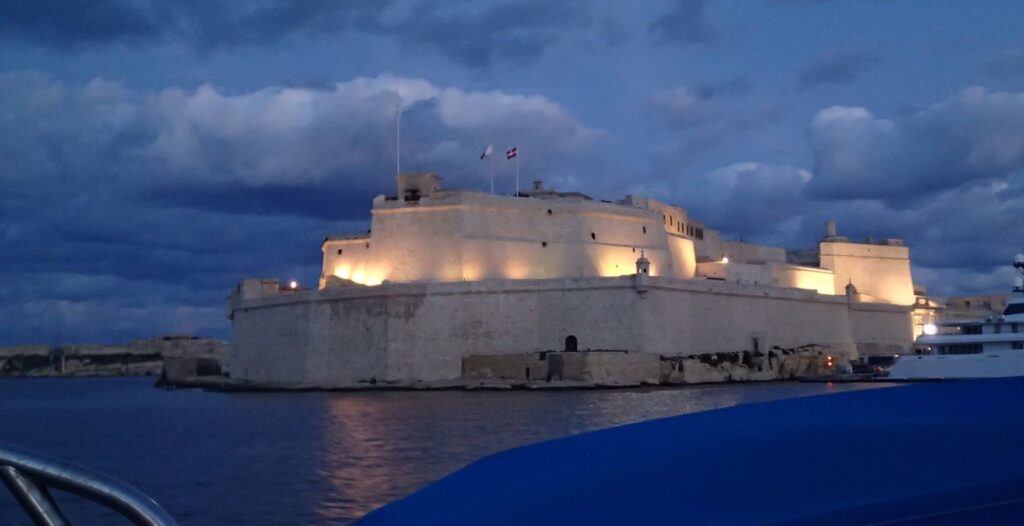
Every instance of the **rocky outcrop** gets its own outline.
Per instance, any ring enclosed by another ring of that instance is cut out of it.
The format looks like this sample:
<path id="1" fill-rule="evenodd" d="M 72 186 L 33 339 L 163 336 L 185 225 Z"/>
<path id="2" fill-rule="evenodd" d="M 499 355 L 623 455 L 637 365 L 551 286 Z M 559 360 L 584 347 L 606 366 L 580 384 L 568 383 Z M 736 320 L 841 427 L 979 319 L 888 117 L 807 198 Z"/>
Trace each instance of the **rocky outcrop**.
<path id="1" fill-rule="evenodd" d="M 470 355 L 463 360 L 463 380 L 468 385 L 484 383 L 491 385 L 503 383 L 528 387 L 542 387 L 547 384 L 569 383 L 573 385 L 597 387 L 606 386 L 668 385 L 781 380 L 828 376 L 850 371 L 850 358 L 845 352 L 818 345 L 808 345 L 791 349 L 774 347 L 766 352 L 738 351 L 682 356 L 661 356 L 651 353 L 619 351 L 542 352 L 507 355 Z"/>
<path id="2" fill-rule="evenodd" d="M 766 352 L 754 352 L 748 351 L 711 353 L 689 356 L 662 357 L 662 384 L 689 384 L 730 382 L 784 380 L 833 375 L 851 370 L 850 357 L 845 351 L 837 351 L 826 346 L 807 345 L 790 349 L 774 347 Z"/>

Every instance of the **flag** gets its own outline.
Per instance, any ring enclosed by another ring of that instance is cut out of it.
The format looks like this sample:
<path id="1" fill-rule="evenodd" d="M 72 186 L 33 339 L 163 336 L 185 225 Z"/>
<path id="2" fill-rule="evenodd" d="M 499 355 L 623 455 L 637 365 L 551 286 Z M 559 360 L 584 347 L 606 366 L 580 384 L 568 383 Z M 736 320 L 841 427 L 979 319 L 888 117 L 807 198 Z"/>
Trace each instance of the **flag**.
<path id="1" fill-rule="evenodd" d="M 518 153 L 517 150 L 517 146 L 514 146 L 506 152 L 507 160 L 510 160 L 517 157 Z"/>
<path id="2" fill-rule="evenodd" d="M 493 144 L 489 144 L 484 150 L 480 157 L 481 161 L 482 160 L 493 153 Z"/>

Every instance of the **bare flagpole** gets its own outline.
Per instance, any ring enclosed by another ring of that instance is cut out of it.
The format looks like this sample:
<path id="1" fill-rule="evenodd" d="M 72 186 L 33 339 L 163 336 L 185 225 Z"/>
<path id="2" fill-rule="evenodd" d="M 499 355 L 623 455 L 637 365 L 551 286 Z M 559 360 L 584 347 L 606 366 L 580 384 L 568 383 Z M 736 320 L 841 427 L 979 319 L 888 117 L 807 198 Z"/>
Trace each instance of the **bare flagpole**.
<path id="1" fill-rule="evenodd" d="M 490 159 L 490 192 L 493 196 L 494 192 L 494 157 L 493 152 Z"/>
<path id="2" fill-rule="evenodd" d="M 519 160 L 520 158 L 518 150 L 518 140 L 515 147 L 516 149 L 516 154 L 515 158 L 516 166 L 515 179 L 516 189 L 515 196 L 519 197 L 520 188 L 519 177 Z"/>
<path id="3" fill-rule="evenodd" d="M 401 174 L 400 169 L 400 125 L 401 119 L 400 119 L 402 110 L 401 109 L 401 102 L 399 101 L 396 105 L 396 176 Z"/>

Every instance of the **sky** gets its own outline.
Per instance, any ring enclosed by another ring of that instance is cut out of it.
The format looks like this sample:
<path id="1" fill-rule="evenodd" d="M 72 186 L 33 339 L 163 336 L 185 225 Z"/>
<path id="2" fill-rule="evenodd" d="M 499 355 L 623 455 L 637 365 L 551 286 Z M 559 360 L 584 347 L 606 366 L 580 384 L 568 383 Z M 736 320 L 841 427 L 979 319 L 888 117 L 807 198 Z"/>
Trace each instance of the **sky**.
<path id="1" fill-rule="evenodd" d="M 0 315 L 0 345 L 119 342 L 175 332 L 228 338 L 227 295 L 245 277 L 276 277 L 316 286 L 324 235 L 366 231 L 372 196 L 395 191 L 395 108 L 402 107 L 402 170 L 437 172 L 449 187 L 488 188 L 487 164 L 478 158 L 484 146 L 519 146 L 522 178 L 608 200 L 639 193 L 679 205 L 727 238 L 800 249 L 815 247 L 829 218 L 851 239 L 901 237 L 911 248 L 914 279 L 934 295 L 1008 293 L 1014 279 L 1010 261 L 1024 246 L 1024 7 L 1016 0 L 943 1 L 821 0 L 451 1 L 115 0 L 7 0 L 0 9 Z M 497 160 L 496 190 L 513 191 L 512 164 Z"/>

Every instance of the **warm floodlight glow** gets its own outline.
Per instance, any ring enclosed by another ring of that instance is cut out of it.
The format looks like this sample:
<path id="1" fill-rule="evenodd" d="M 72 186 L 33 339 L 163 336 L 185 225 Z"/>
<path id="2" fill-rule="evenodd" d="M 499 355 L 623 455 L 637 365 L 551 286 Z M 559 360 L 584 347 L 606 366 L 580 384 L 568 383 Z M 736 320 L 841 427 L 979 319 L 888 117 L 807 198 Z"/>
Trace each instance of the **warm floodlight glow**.
<path id="1" fill-rule="evenodd" d="M 289 283 L 289 287 L 294 290 L 298 288 L 299 284 L 298 282 L 293 280 Z"/>
<path id="2" fill-rule="evenodd" d="M 925 335 L 934 335 L 938 333 L 938 328 L 936 324 L 932 323 L 928 323 L 923 326 L 923 331 Z"/>
<path id="3" fill-rule="evenodd" d="M 723 263 L 729 263 L 729 258 L 727 257 L 723 257 L 721 261 Z"/>

